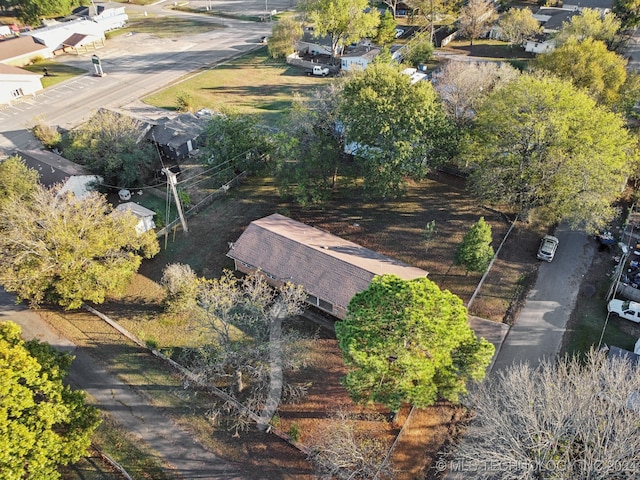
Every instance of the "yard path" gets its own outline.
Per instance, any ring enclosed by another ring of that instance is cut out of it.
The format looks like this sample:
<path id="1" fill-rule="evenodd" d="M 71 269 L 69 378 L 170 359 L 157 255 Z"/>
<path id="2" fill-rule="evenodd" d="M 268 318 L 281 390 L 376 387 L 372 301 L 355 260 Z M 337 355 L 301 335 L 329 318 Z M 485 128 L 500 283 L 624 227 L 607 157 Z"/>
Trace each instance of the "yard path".
<path id="1" fill-rule="evenodd" d="M 134 390 L 111 374 L 84 349 L 80 348 L 58 334 L 35 312 L 21 305 L 16 305 L 14 296 L 0 289 L 0 321 L 10 320 L 20 325 L 25 339 L 37 339 L 65 351 L 71 352 L 76 358 L 72 364 L 68 379 L 73 387 L 82 389 L 94 398 L 99 408 L 110 415 L 123 427 L 148 445 L 166 466 L 169 473 L 186 480 L 199 479 L 226 479 L 230 480 L 249 478 L 243 474 L 242 466 L 219 457 L 194 441 L 191 434 L 177 425 L 158 408 L 152 406 Z"/>

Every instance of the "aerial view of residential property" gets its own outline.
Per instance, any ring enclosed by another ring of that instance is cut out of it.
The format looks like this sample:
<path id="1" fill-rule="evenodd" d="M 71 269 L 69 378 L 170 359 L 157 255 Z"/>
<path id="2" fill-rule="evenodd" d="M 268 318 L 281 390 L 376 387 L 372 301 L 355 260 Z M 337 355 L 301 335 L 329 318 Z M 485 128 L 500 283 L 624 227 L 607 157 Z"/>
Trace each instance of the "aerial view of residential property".
<path id="1" fill-rule="evenodd" d="M 640 471 L 640 3 L 629 0 L 182 0 L 4 0 L 0 6 L 0 480 L 288 480 L 639 479 Z"/>

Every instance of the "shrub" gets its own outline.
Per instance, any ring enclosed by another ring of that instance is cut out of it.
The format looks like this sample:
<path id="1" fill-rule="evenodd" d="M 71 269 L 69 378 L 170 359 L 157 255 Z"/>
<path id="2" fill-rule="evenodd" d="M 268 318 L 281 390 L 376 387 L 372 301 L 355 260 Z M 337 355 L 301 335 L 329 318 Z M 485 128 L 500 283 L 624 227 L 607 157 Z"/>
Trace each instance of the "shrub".
<path id="1" fill-rule="evenodd" d="M 187 93 L 179 93 L 176 98 L 176 109 L 181 112 L 188 112 L 193 110 L 193 99 L 191 95 Z"/>
<path id="2" fill-rule="evenodd" d="M 56 128 L 51 126 L 44 123 L 37 123 L 31 130 L 34 136 L 48 149 L 52 149 L 56 148 L 60 145 L 62 137 Z"/>

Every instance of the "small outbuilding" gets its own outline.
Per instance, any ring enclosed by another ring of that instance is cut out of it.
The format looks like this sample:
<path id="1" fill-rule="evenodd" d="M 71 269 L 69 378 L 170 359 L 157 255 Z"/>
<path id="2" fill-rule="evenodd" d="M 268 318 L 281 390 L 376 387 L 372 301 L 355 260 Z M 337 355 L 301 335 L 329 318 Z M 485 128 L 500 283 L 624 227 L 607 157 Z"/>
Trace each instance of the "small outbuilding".
<path id="1" fill-rule="evenodd" d="M 134 202 L 126 202 L 118 205 L 114 210 L 119 212 L 126 211 L 130 212 L 140 220 L 136 226 L 137 234 L 142 234 L 150 230 L 154 230 L 156 226 L 153 219 L 156 213 L 153 211 L 145 207 Z"/>

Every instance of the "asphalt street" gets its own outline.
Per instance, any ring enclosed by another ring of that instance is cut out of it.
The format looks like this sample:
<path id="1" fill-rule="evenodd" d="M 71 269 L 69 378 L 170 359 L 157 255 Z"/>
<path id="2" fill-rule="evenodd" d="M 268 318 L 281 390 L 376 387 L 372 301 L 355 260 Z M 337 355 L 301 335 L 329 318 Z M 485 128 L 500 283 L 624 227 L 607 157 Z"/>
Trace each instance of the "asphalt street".
<path id="1" fill-rule="evenodd" d="M 0 107 L 0 150 L 11 155 L 16 149 L 35 148 L 39 146 L 38 142 L 27 130 L 40 121 L 66 129 L 70 129 L 89 119 L 99 108 L 126 109 L 140 98 L 173 83 L 189 73 L 202 68 L 208 68 L 259 47 L 260 38 L 270 33 L 272 24 L 268 22 L 251 22 L 232 19 L 192 14 L 163 9 L 161 5 L 142 7 L 153 11 L 154 15 L 165 15 L 195 18 L 211 23 L 212 29 L 208 32 L 171 39 L 142 34 L 119 36 L 107 41 L 105 47 L 75 55 L 67 54 L 54 58 L 58 62 L 86 69 L 88 73 L 44 90 L 33 97 L 27 97 L 10 105 Z M 93 75 L 94 69 L 90 57 L 96 53 L 100 58 L 105 76 L 99 77 Z"/>

